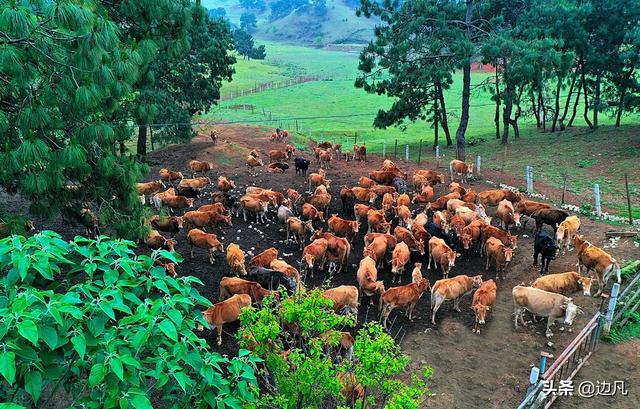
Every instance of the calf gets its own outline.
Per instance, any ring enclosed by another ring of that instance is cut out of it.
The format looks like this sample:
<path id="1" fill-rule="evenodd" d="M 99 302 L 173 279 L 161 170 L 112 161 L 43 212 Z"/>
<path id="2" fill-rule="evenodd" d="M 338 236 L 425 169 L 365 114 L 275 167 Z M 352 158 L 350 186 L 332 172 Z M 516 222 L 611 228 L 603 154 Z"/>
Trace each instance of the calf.
<path id="1" fill-rule="evenodd" d="M 188 232 L 187 236 L 187 240 L 189 244 L 190 248 L 190 254 L 192 259 L 194 257 L 193 250 L 194 247 L 202 248 L 208 250 L 209 260 L 212 265 L 216 259 L 213 256 L 213 251 L 217 249 L 220 253 L 224 251 L 224 247 L 215 234 L 207 233 L 199 229 L 193 229 Z"/>
<path id="2" fill-rule="evenodd" d="M 272 261 L 278 258 L 278 251 L 275 247 L 270 247 L 252 258 L 247 265 L 250 267 L 255 266 L 269 268 Z"/>
<path id="3" fill-rule="evenodd" d="M 568 217 L 562 222 L 559 225 L 556 234 L 556 238 L 558 245 L 558 247 L 562 249 L 563 256 L 569 248 L 578 232 L 580 228 L 580 220 L 577 216 L 573 215 Z"/>
<path id="4" fill-rule="evenodd" d="M 509 233 L 511 225 L 515 225 L 516 228 L 520 226 L 520 214 L 516 212 L 512 203 L 506 199 L 499 202 L 496 214 L 501 220 L 503 229 L 507 230 Z"/>
<path id="5" fill-rule="evenodd" d="M 398 283 L 401 283 L 401 277 L 405 269 L 405 265 L 409 262 L 410 258 L 410 252 L 409 248 L 405 242 L 399 242 L 394 249 L 392 255 L 392 266 L 391 273 L 393 274 L 392 279 L 393 284 L 397 275 Z"/>
<path id="6" fill-rule="evenodd" d="M 359 295 L 367 295 L 370 299 L 370 304 L 373 305 L 373 301 L 372 297 L 375 295 L 381 296 L 385 290 L 383 281 L 377 281 L 377 272 L 375 260 L 370 257 L 365 257 L 360 261 L 357 273 L 357 280 L 360 290 Z M 381 307 L 381 300 L 379 304 Z"/>
<path id="7" fill-rule="evenodd" d="M 332 161 L 332 156 L 330 151 L 321 151 L 319 155 L 319 164 L 321 168 L 328 169 L 330 164 L 331 159 Z"/>
<path id="8" fill-rule="evenodd" d="M 435 317 L 437 312 L 443 303 L 448 300 L 454 300 L 454 308 L 457 312 L 461 312 L 459 307 L 459 303 L 462 297 L 471 293 L 476 288 L 480 287 L 482 284 L 482 276 L 480 275 L 474 276 L 460 275 L 455 277 L 442 279 L 435 282 L 431 289 L 431 294 L 432 324 L 436 325 Z"/>
<path id="9" fill-rule="evenodd" d="M 225 193 L 230 191 L 231 190 L 235 189 L 236 186 L 234 181 L 228 179 L 224 176 L 219 176 L 217 182 L 217 186 L 220 191 L 225 192 Z"/>
<path id="10" fill-rule="evenodd" d="M 276 290 L 282 287 L 285 289 L 288 294 L 294 294 L 297 288 L 297 279 L 289 276 L 283 272 L 268 268 L 253 266 L 255 267 L 250 267 L 245 278 L 256 282 L 271 291 Z"/>
<path id="11" fill-rule="evenodd" d="M 412 283 L 416 283 L 420 281 L 423 277 L 422 275 L 421 268 L 422 264 L 420 263 L 415 263 L 414 266 L 414 268 L 412 272 Z"/>
<path id="12" fill-rule="evenodd" d="M 513 250 L 502 243 L 498 238 L 491 237 L 487 240 L 485 248 L 487 258 L 485 270 L 488 271 L 491 261 L 495 262 L 496 268 L 496 280 L 504 278 L 502 273 L 507 264 L 511 261 L 513 254 Z"/>
<path id="13" fill-rule="evenodd" d="M 183 173 L 179 172 L 172 171 L 166 168 L 162 168 L 159 170 L 159 174 L 162 181 L 171 181 L 175 180 L 182 179 L 184 178 Z"/>
<path id="14" fill-rule="evenodd" d="M 347 285 L 343 285 L 338 287 L 332 288 L 325 290 L 323 294 L 326 299 L 333 301 L 333 310 L 339 313 L 343 312 L 350 314 L 357 318 L 357 311 L 359 294 L 358 290 L 355 286 Z"/>
<path id="15" fill-rule="evenodd" d="M 475 325 L 473 331 L 475 333 L 480 334 L 480 325 L 484 325 L 485 323 L 487 313 L 496 301 L 496 292 L 497 288 L 494 280 L 490 280 L 484 281 L 478 289 L 474 293 L 471 308 L 475 314 Z"/>
<path id="16" fill-rule="evenodd" d="M 232 271 L 236 276 L 241 275 L 243 276 L 247 274 L 245 267 L 245 253 L 241 250 L 240 246 L 234 243 L 230 243 L 227 248 L 227 255 L 226 253 L 227 262 Z"/>
<path id="17" fill-rule="evenodd" d="M 300 244 L 300 248 L 302 248 L 306 240 L 306 235 L 309 233 L 313 234 L 315 230 L 312 224 L 312 220 L 303 221 L 296 217 L 289 217 L 286 222 L 286 231 L 287 237 L 286 239 L 288 243 L 292 235 L 296 242 Z"/>
<path id="18" fill-rule="evenodd" d="M 293 155 L 295 152 L 295 147 L 289 144 L 286 144 L 285 147 L 285 151 L 287 155 L 287 159 L 290 159 Z"/>
<path id="19" fill-rule="evenodd" d="M 324 269 L 324 265 L 326 258 L 326 254 L 328 246 L 328 240 L 321 238 L 315 240 L 303 249 L 302 260 L 304 266 L 306 271 L 310 271 L 312 279 L 314 275 L 314 270 L 315 264 L 319 262 L 319 268 L 321 273 Z"/>
<path id="20" fill-rule="evenodd" d="M 444 278 L 448 278 L 449 273 L 452 267 L 455 266 L 455 259 L 461 255 L 452 250 L 445 242 L 445 241 L 437 237 L 431 237 L 428 243 L 429 245 L 429 259 L 427 268 L 431 269 L 431 262 L 433 259 L 434 268 L 438 268 L 436 263 L 440 263 Z"/>
<path id="21" fill-rule="evenodd" d="M 584 296 L 590 296 L 591 292 L 592 278 L 582 276 L 576 272 L 566 272 L 564 273 L 550 274 L 536 279 L 531 285 L 531 287 L 550 292 L 566 295 L 570 295 L 582 289 Z"/>
<path id="22" fill-rule="evenodd" d="M 473 178 L 473 164 L 468 164 L 462 161 L 458 160 L 452 160 L 449 167 L 451 175 L 451 182 L 454 178 L 454 173 L 460 176 L 463 183 L 466 183 L 466 178 Z"/>
<path id="23" fill-rule="evenodd" d="M 542 230 L 536 232 L 534 246 L 533 265 L 537 265 L 538 261 L 538 255 L 541 254 L 541 267 L 540 274 L 542 275 L 545 271 L 549 273 L 549 264 L 551 260 L 555 259 L 557 251 L 557 245 L 554 239 Z"/>
<path id="24" fill-rule="evenodd" d="M 412 313 L 418 301 L 426 290 L 430 287 L 429 281 L 423 278 L 417 282 L 398 287 L 393 287 L 385 291 L 381 296 L 381 302 L 382 306 L 381 317 L 385 329 L 387 329 L 387 323 L 389 315 L 394 308 L 408 306 L 405 315 L 408 316 L 409 321 L 413 321 Z"/>
<path id="25" fill-rule="evenodd" d="M 267 165 L 266 169 L 268 173 L 284 173 L 288 168 L 289 170 L 289 165 L 285 163 L 281 162 L 275 162 Z"/>
<path id="26" fill-rule="evenodd" d="M 621 275 L 620 266 L 616 259 L 603 250 L 587 241 L 581 236 L 577 235 L 574 240 L 574 245 L 578 253 L 578 273 L 581 273 L 581 268 L 586 268 L 587 272 L 593 269 L 596 273 L 596 277 L 599 285 L 599 289 L 595 296 L 600 295 L 612 274 L 616 273 L 617 283 L 621 283 Z"/>
<path id="27" fill-rule="evenodd" d="M 295 157 L 294 162 L 296 174 L 301 174 L 305 176 L 306 176 L 307 171 L 310 164 L 310 161 L 304 158 L 300 157 Z"/>
<path id="28" fill-rule="evenodd" d="M 271 294 L 272 292 L 262 287 L 258 282 L 250 281 L 235 277 L 223 277 L 220 282 L 219 289 L 220 294 L 219 298 L 221 302 L 231 297 L 236 294 L 245 294 L 250 296 L 253 302 L 260 303 L 262 302 L 263 298 Z"/>
<path id="29" fill-rule="evenodd" d="M 202 312 L 204 318 L 209 324 L 216 327 L 218 336 L 217 341 L 219 347 L 222 343 L 222 330 L 223 324 L 233 322 L 238 320 L 243 308 L 251 306 L 251 297 L 246 294 L 237 294 L 224 301 L 218 303 Z M 199 324 L 197 330 L 201 331 L 203 330 L 203 326 Z"/>
<path id="30" fill-rule="evenodd" d="M 516 330 L 518 327 L 518 320 L 519 318 L 523 326 L 527 325 L 524 320 L 524 312 L 529 311 L 535 316 L 548 317 L 546 329 L 546 337 L 550 338 L 553 334 L 550 328 L 555 321 L 562 320 L 567 325 L 571 325 L 577 314 L 582 312 L 581 308 L 574 304 L 572 299 L 563 295 L 553 293 L 530 287 L 516 286 L 512 289 L 512 293 L 514 304 L 514 323 Z"/>

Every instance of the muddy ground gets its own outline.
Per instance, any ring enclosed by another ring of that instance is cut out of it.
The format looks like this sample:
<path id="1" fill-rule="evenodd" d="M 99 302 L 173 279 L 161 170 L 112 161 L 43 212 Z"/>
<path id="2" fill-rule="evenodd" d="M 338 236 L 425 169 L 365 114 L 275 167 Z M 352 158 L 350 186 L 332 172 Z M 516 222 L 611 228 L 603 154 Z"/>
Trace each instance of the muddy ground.
<path id="1" fill-rule="evenodd" d="M 547 351 L 558 356 L 600 306 L 600 299 L 576 294 L 575 300 L 585 311 L 571 327 L 554 327 L 553 347 L 547 347 L 543 323 L 513 330 L 511 287 L 538 278 L 538 269 L 532 265 L 532 222 L 525 231 L 517 231 L 519 238 L 514 258 L 506 270 L 506 280 L 498 282 L 498 299 L 480 336 L 471 332 L 475 317 L 470 307 L 471 296 L 461 302 L 462 313 L 454 312 L 451 303 L 443 305 L 438 314 L 436 327 L 430 324 L 429 294 L 425 294 L 416 307 L 417 318 L 410 323 L 398 309 L 390 315 L 394 321 L 391 331 L 402 344 L 403 351 L 412 358 L 411 368 L 417 370 L 427 364 L 435 369 L 430 385 L 433 394 L 425 403 L 426 408 L 515 408 L 526 393 L 530 365 L 537 365 L 540 351 Z M 293 167 L 283 174 L 270 174 L 261 170 L 257 176 L 249 176 L 243 158 L 254 147 L 266 158 L 267 150 L 285 147 L 284 143 L 268 141 L 271 130 L 257 127 L 235 126 L 217 126 L 220 136 L 217 146 L 211 142 L 206 128 L 189 145 L 176 145 L 153 152 L 150 156 L 152 168 L 148 180 L 156 179 L 160 166 L 184 172 L 190 159 L 208 160 L 216 164 L 209 176 L 213 179 L 222 174 L 236 181 L 238 196 L 248 186 L 260 186 L 282 191 L 292 187 L 301 192 L 306 191 L 306 178 L 295 175 Z M 640 346 L 636 341 L 624 345 L 612 346 L 602 342 L 599 350 L 585 366 L 579 377 L 591 380 L 626 380 L 630 395 L 624 397 L 583 399 L 576 397 L 562 399 L 556 407 L 579 408 L 603 407 L 640 408 Z M 233 226 L 216 231 L 225 245 L 235 242 L 251 255 L 273 246 L 278 248 L 282 258 L 296 267 L 301 254 L 298 246 L 284 244 L 285 232 L 273 214 L 266 224 L 245 223 L 241 217 L 233 219 Z M 186 259 L 179 267 L 179 273 L 197 276 L 206 284 L 199 291 L 211 301 L 217 301 L 219 280 L 230 273 L 224 255 L 217 253 L 215 264 L 209 264 L 205 251 L 197 248 L 194 260 L 189 257 L 185 233 L 177 235 L 178 250 Z M 380 167 L 382 158 L 370 157 L 368 162 L 334 162 L 328 172 L 333 198 L 330 212 L 346 217 L 341 210 L 338 192 L 341 185 L 354 186 L 360 176 Z M 362 256 L 364 227 L 354 240 L 348 271 L 334 277 L 330 285 L 355 284 L 356 266 Z M 482 274 L 486 279 L 495 277 L 494 269 L 485 272 L 484 260 L 475 255 L 463 255 L 457 262 L 451 274 Z M 233 338 L 238 324 L 225 325 L 222 348 L 217 348 L 212 330 L 204 334 L 211 346 L 222 353 L 234 354 L 238 348 Z M 583 231 L 588 240 L 602 246 L 606 245 L 604 234 L 611 226 L 583 218 Z M 640 252 L 632 242 L 623 239 L 613 248 L 608 249 L 619 261 L 640 257 Z M 576 258 L 575 251 L 551 261 L 551 273 L 575 270 Z M 83 232 L 80 228 L 63 225 L 58 221 L 49 221 L 46 226 L 68 237 Z M 365 305 L 359 311 L 358 324 L 378 318 L 377 310 L 369 309 Z M 441 273 L 423 268 L 423 274 L 432 284 L 441 277 Z M 420 261 L 426 266 L 426 258 L 414 257 L 403 278 L 403 283 L 409 282 L 413 262 Z M 391 286 L 389 268 L 378 274 L 387 287 Z M 472 188 L 479 191 L 494 187 L 475 181 Z M 325 277 L 317 277 L 307 286 L 321 286 Z M 208 203 L 207 194 L 196 201 L 195 207 Z M 397 162 L 400 166 L 409 171 L 417 165 Z M 445 193 L 446 185 L 436 187 L 436 196 Z M 421 168 L 433 168 L 435 163 L 422 162 Z M 511 182 L 496 179 L 496 175 L 485 175 L 488 180 Z M 545 186 L 539 182 L 536 188 L 544 193 Z M 308 151 L 297 153 L 308 158 L 312 156 Z M 314 171 L 318 168 L 313 162 L 309 171 Z"/>

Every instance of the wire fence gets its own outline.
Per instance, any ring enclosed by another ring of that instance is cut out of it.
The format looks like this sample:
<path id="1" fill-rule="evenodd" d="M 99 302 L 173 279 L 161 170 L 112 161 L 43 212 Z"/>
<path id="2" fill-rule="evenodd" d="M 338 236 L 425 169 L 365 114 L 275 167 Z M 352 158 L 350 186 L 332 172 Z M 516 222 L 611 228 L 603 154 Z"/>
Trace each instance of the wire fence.
<path id="1" fill-rule="evenodd" d="M 230 100 L 247 95 L 253 94 L 273 89 L 283 88 L 307 82 L 316 81 L 329 80 L 332 78 L 316 75 L 312 75 L 308 76 L 297 76 L 284 80 L 276 81 L 272 81 L 261 83 L 255 82 L 253 87 L 245 88 L 237 87 L 226 90 L 221 93 L 220 101 L 225 101 Z"/>

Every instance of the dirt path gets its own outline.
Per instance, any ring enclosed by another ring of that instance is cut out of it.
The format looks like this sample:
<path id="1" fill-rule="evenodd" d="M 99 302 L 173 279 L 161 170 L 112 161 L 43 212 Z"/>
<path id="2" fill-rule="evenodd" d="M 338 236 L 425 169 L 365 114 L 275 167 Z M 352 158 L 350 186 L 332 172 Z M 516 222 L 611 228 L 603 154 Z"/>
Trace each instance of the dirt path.
<path id="1" fill-rule="evenodd" d="M 454 312 L 451 304 L 445 304 L 438 313 L 436 327 L 429 323 L 429 295 L 423 297 L 416 308 L 418 318 L 410 323 L 398 310 L 390 316 L 395 322 L 391 332 L 397 334 L 403 349 L 412 359 L 412 368 L 416 370 L 425 365 L 434 367 L 434 375 L 430 382 L 433 395 L 425 404 L 431 408 L 514 408 L 526 392 L 530 365 L 537 365 L 539 353 L 544 350 L 558 355 L 589 319 L 599 306 L 599 299 L 575 295 L 575 301 L 586 310 L 572 326 L 561 331 L 556 325 L 553 348 L 545 347 L 544 323 L 517 330 L 513 329 L 511 290 L 513 286 L 523 282 L 527 283 L 538 277 L 537 269 L 532 266 L 532 226 L 525 232 L 519 231 L 518 249 L 506 273 L 507 279 L 498 283 L 498 299 L 480 336 L 471 332 L 474 317 L 470 307 L 470 296 L 461 303 L 462 314 Z M 219 142 L 214 146 L 207 136 L 195 137 L 191 144 L 172 146 L 152 153 L 150 159 L 152 167 L 148 180 L 155 179 L 160 166 L 184 171 L 190 159 L 210 160 L 216 165 L 210 175 L 214 180 L 220 173 L 236 181 L 238 195 L 249 185 L 267 187 L 282 191 L 291 186 L 301 192 L 306 191 L 306 180 L 291 169 L 284 174 L 269 174 L 262 171 L 254 178 L 248 175 L 243 159 L 250 149 L 256 148 L 264 155 L 268 150 L 283 147 L 283 143 L 269 142 L 271 129 L 241 126 L 218 126 Z M 247 222 L 235 217 L 232 226 L 216 232 L 226 246 L 233 242 L 239 243 L 250 256 L 272 246 L 278 247 L 281 256 L 292 265 L 297 265 L 301 252 L 297 246 L 283 244 L 285 233 L 275 218 L 263 225 Z M 613 379 L 622 375 L 628 380 L 630 393 L 638 391 L 640 373 L 635 368 L 638 362 L 638 348 L 604 345 L 585 369 L 584 377 Z M 205 251 L 196 249 L 194 259 L 190 259 L 185 234 L 181 232 L 177 237 L 177 250 L 186 257 L 178 273 L 195 275 L 206 284 L 201 293 L 213 302 L 217 301 L 219 280 L 230 273 L 224 255 L 217 254 L 215 264 L 208 264 Z M 342 214 L 337 193 L 341 185 L 355 186 L 358 178 L 381 165 L 381 158 L 371 157 L 369 162 L 335 162 L 328 173 L 333 182 L 330 190 L 334 197 L 330 213 Z M 483 274 L 485 278 L 494 278 L 493 270 L 484 273 L 484 259 L 474 255 L 459 258 L 451 274 Z M 331 285 L 355 284 L 356 263 L 361 259 L 363 244 L 362 231 L 355 239 L 348 271 L 334 278 Z M 205 336 L 213 349 L 233 355 L 238 348 L 233 338 L 238 324 L 225 326 L 222 348 L 216 347 L 213 332 L 206 332 Z M 589 240 L 600 245 L 609 226 L 583 218 L 583 231 Z M 619 260 L 640 257 L 640 251 L 631 242 L 621 240 L 616 247 L 608 250 Z M 551 262 L 551 273 L 575 270 L 575 251 Z M 67 237 L 80 233 L 81 229 L 52 221 L 45 224 Z M 558 405 L 565 407 L 597 408 L 608 402 L 592 399 Z M 359 324 L 377 318 L 378 311 L 362 306 L 359 313 Z M 615 408 L 636 408 L 640 405 L 624 406 L 632 400 L 617 400 Z M 424 275 L 433 283 L 440 278 L 440 274 L 430 270 Z M 388 269 L 379 274 L 390 287 L 390 273 Z M 317 276 L 315 282 L 307 282 L 307 286 L 320 286 L 324 278 Z M 196 201 L 195 208 L 208 202 L 205 195 Z M 479 191 L 490 187 L 476 182 L 472 188 Z M 447 186 L 437 186 L 437 195 L 444 194 Z M 416 164 L 398 164 L 410 171 Z M 310 152 L 299 152 L 303 157 L 312 158 Z M 412 261 L 422 261 L 426 266 L 426 260 L 415 257 Z M 421 166 L 427 168 L 434 165 L 427 163 Z M 403 281 L 408 281 L 408 271 Z"/>

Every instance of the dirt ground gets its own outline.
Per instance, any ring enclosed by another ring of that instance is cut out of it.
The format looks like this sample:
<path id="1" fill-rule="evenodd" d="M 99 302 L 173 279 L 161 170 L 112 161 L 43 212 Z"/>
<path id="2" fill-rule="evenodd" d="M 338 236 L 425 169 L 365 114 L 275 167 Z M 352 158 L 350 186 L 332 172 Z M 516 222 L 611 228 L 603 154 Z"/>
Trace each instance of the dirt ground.
<path id="1" fill-rule="evenodd" d="M 429 294 L 425 294 L 416 307 L 417 318 L 410 323 L 398 309 L 390 315 L 394 324 L 391 331 L 401 343 L 404 352 L 412 358 L 412 370 L 428 365 L 435 369 L 430 384 L 433 395 L 424 403 L 427 408 L 512 408 L 517 406 L 527 390 L 530 367 L 536 365 L 541 350 L 558 356 L 599 307 L 600 299 L 576 294 L 575 301 L 585 311 L 571 327 L 554 326 L 553 347 L 547 347 L 543 322 L 514 330 L 512 312 L 511 288 L 515 285 L 529 282 L 538 277 L 538 269 L 532 265 L 532 223 L 525 231 L 517 231 L 519 238 L 514 258 L 506 270 L 506 280 L 498 282 L 498 299 L 480 336 L 471 332 L 474 316 L 470 306 L 471 296 L 461 302 L 462 313 L 456 313 L 450 304 L 445 304 L 438 313 L 436 327 L 430 324 Z M 237 188 L 233 193 L 240 195 L 247 186 L 260 186 L 282 191 L 290 187 L 306 192 L 306 178 L 296 175 L 293 166 L 284 174 L 270 174 L 261 170 L 257 176 L 249 176 L 243 160 L 249 150 L 255 148 L 266 158 L 266 151 L 284 147 L 284 143 L 269 142 L 270 129 L 234 125 L 217 127 L 220 137 L 217 145 L 212 145 L 206 128 L 191 144 L 171 146 L 150 154 L 152 169 L 148 180 L 156 179 L 160 166 L 184 172 L 190 159 L 208 160 L 216 164 L 209 176 L 213 179 L 222 174 L 236 181 Z M 593 408 L 605 406 L 620 408 L 640 408 L 640 373 L 637 369 L 640 358 L 640 343 L 631 343 L 615 346 L 601 343 L 599 351 L 585 366 L 579 377 L 586 380 L 627 380 L 628 397 L 585 399 L 574 397 L 559 401 L 557 408 Z M 226 227 L 216 232 L 226 246 L 232 242 L 239 243 L 249 257 L 271 246 L 277 247 L 282 258 L 296 267 L 301 254 L 298 246 L 284 244 L 285 232 L 272 213 L 267 224 L 244 223 L 242 217 L 233 219 L 233 227 Z M 215 264 L 209 264 L 204 250 L 196 249 L 195 259 L 189 257 L 185 233 L 177 235 L 177 249 L 186 259 L 179 267 L 179 273 L 197 276 L 206 284 L 199 291 L 211 301 L 217 301 L 219 280 L 230 273 L 224 255 L 216 254 Z M 328 172 L 333 197 L 330 212 L 343 216 L 338 193 L 341 185 L 354 186 L 360 176 L 380 167 L 382 158 L 370 157 L 368 162 L 334 162 Z M 332 279 L 331 286 L 356 283 L 355 271 L 362 254 L 365 226 L 354 240 L 349 269 Z M 451 274 L 482 274 L 486 279 L 495 277 L 494 270 L 484 271 L 484 260 L 475 255 L 463 255 L 456 263 Z M 224 331 L 222 348 L 216 347 L 212 330 L 204 334 L 211 346 L 222 353 L 234 354 L 238 348 L 233 338 L 238 324 L 229 324 Z M 595 244 L 604 246 L 605 231 L 610 230 L 610 226 L 583 218 L 582 232 Z M 640 257 L 640 250 L 631 242 L 623 239 L 613 248 L 607 249 L 620 261 Z M 576 257 L 574 251 L 551 262 L 550 272 L 575 271 Z M 67 237 L 81 233 L 81 228 L 63 226 L 58 220 L 47 222 L 47 227 L 57 231 Z M 378 319 L 377 310 L 360 307 L 358 323 Z M 414 257 L 403 279 L 404 284 L 409 281 L 414 262 L 421 261 L 426 267 L 426 257 Z M 441 273 L 423 268 L 423 274 L 433 283 L 441 277 Z M 378 273 L 387 287 L 391 287 L 391 272 L 387 269 Z M 306 282 L 307 286 L 320 286 L 325 278 L 317 275 L 314 282 Z M 473 189 L 480 191 L 493 187 L 475 181 Z M 204 195 L 196 201 L 195 207 L 206 204 L 208 195 Z M 436 188 L 436 196 L 443 194 L 448 187 L 440 185 Z M 397 163 L 410 172 L 416 164 Z M 424 162 L 420 168 L 432 168 L 436 164 Z M 312 155 L 307 151 L 296 153 L 311 159 Z M 314 171 L 318 168 L 313 162 L 309 171 Z M 544 192 L 544 186 L 538 183 L 537 188 Z M 215 187 L 210 187 L 207 192 L 215 191 Z"/>

